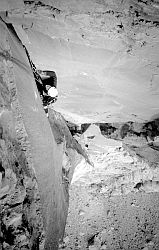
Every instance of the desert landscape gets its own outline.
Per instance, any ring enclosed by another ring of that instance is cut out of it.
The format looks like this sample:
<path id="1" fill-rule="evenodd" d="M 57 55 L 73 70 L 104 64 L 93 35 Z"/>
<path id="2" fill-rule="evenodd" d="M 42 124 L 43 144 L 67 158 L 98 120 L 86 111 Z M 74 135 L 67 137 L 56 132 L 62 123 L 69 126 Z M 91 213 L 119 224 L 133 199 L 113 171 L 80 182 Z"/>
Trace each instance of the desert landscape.
<path id="1" fill-rule="evenodd" d="M 0 186 L 0 249 L 5 250 L 63 250 L 140 250 L 159 250 L 159 96 L 159 0 L 40 0 L 0 0 Z M 52 97 L 52 101 L 46 101 L 49 91 L 48 85 L 44 86 L 43 74 L 51 86 L 53 79 L 45 72 L 53 72 L 57 78 L 57 90 L 58 96 Z M 41 93 L 38 86 L 42 88 Z"/>

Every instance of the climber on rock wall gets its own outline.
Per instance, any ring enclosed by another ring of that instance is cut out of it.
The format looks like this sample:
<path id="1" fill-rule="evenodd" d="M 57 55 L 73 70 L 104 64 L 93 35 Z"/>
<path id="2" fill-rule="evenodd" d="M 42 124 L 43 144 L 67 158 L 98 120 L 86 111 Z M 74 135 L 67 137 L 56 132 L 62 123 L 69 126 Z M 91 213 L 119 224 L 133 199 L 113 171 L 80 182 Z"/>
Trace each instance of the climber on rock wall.
<path id="1" fill-rule="evenodd" d="M 38 71 L 43 81 L 43 83 L 46 87 L 46 85 L 50 85 L 51 87 L 55 87 L 56 89 L 57 85 L 57 77 L 55 72 L 54 71 L 44 70 L 42 71 Z"/>
<path id="2" fill-rule="evenodd" d="M 30 56 L 25 46 L 23 45 L 24 48 L 28 57 L 30 63 L 34 76 L 39 93 L 44 105 L 46 106 L 47 105 L 55 102 L 56 100 L 57 102 L 58 93 L 57 88 L 56 90 L 57 84 L 57 77 L 55 72 L 53 71 L 47 71 L 37 70 L 36 66 L 34 64 L 30 58 Z"/>
<path id="3" fill-rule="evenodd" d="M 39 74 L 42 80 L 43 85 L 44 89 L 46 89 L 47 92 L 50 97 L 54 98 L 54 101 L 56 101 L 58 96 L 58 92 L 56 86 L 57 88 L 57 77 L 55 72 L 53 71 L 40 71 L 42 70 L 38 71 Z"/>

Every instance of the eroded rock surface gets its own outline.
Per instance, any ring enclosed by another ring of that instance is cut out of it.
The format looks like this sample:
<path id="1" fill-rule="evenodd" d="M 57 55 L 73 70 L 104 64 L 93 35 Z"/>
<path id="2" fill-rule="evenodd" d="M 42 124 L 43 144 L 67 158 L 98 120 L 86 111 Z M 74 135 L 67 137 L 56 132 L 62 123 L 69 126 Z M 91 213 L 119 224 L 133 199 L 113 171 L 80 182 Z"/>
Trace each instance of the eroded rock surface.
<path id="1" fill-rule="evenodd" d="M 7 19 L 13 23 L 16 30 L 28 49 L 34 62 L 42 69 L 48 69 L 56 71 L 58 79 L 59 100 L 54 107 L 65 116 L 66 120 L 74 121 L 77 123 L 137 121 L 139 122 L 148 121 L 154 115 L 158 114 L 158 76 L 159 72 L 158 49 L 158 39 L 159 35 L 158 22 L 158 14 L 159 10 L 157 1 L 141 1 L 137 0 L 119 1 L 110 1 L 106 0 L 102 1 L 69 0 L 69 1 L 41 0 L 43 1 L 24 1 L 25 5 L 24 10 L 13 10 L 8 13 Z"/>
<path id="2" fill-rule="evenodd" d="M 1 20 L 0 25 L 1 38 L 0 69 L 0 93 L 1 91 L 0 100 L 1 105 L 0 112 L 0 207 L 0 245 L 1 249 L 38 249 L 44 246 L 45 233 L 42 216 L 42 211 L 38 186 L 34 171 L 34 166 L 30 152 L 30 147 L 27 134 L 22 120 L 19 103 L 18 102 L 16 82 L 15 83 L 14 67 L 11 58 L 12 58 L 11 49 L 9 41 L 9 33 L 5 24 Z"/>
<path id="3" fill-rule="evenodd" d="M 1 233 L 0 237 L 1 241 L 1 249 L 38 249 L 43 246 L 44 242 L 45 236 L 41 211 L 40 197 L 37 182 L 32 168 L 31 167 L 23 150 L 20 146 L 17 139 L 13 133 L 14 131 L 14 123 L 12 119 L 11 112 L 7 112 L 6 109 L 1 117 L 3 119 L 3 123 L 1 119 L 1 124 L 3 131 L 0 141 L 1 172 L 0 175 L 0 197 L 1 209 L 0 211 L 1 215 L 0 228 Z M 13 131 L 7 131 L 7 125 L 8 119 L 9 118 L 9 125 L 12 126 Z"/>
<path id="4" fill-rule="evenodd" d="M 58 245 L 63 236 L 68 206 L 68 192 L 69 180 L 67 175 L 67 171 L 73 172 L 75 165 L 81 161 L 82 154 L 86 159 L 87 155 L 73 138 L 68 129 L 63 134 L 63 127 L 67 127 L 63 119 L 57 118 L 53 112 L 49 122 L 42 105 L 36 86 L 26 53 L 12 25 L 0 20 L 0 31 L 2 35 L 0 38 L 1 51 L 0 52 L 0 101 L 1 105 L 0 116 L 0 200 L 1 204 L 0 219 L 0 235 L 1 249 L 58 249 Z M 55 129 L 58 123 L 58 130 Z"/>
<path id="5" fill-rule="evenodd" d="M 94 167 L 82 162 L 77 166 L 74 173 L 70 190 L 70 201 L 69 212 L 64 240 L 60 249 L 90 249 L 94 250 L 107 249 L 111 250 L 122 249 L 149 249 L 158 249 L 159 245 L 158 236 L 159 229 L 158 226 L 159 212 L 158 208 L 159 174 L 158 165 L 159 155 L 159 151 L 150 147 L 146 138 L 133 134 L 133 129 L 142 134 L 144 128 L 148 126 L 143 124 L 131 124 L 131 130 L 129 125 L 105 124 L 95 125 L 89 125 L 87 130 L 81 135 L 79 133 L 76 137 L 84 148 L 86 149 L 90 159 L 94 163 Z M 103 132 L 104 136 L 101 133 L 101 127 Z M 116 127 L 116 130 L 111 129 Z M 157 137 L 158 130 L 156 130 Z M 131 146 L 134 145 L 135 149 Z"/>
<path id="6" fill-rule="evenodd" d="M 3 20 L 0 24 L 0 58 L 1 62 L 0 73 L 1 102 L 0 119 L 0 192 L 1 204 L 0 245 L 2 249 L 57 249 L 60 242 L 60 249 L 105 249 L 109 250 L 128 249 L 158 250 L 159 246 L 158 238 L 159 234 L 158 222 L 159 216 L 158 207 L 159 177 L 158 164 L 159 160 L 158 95 L 158 76 L 159 72 L 158 45 L 159 5 L 158 1 L 134 0 L 125 1 L 71 0 L 67 1 L 63 0 L 22 1 L 4 0 L 0 2 L 1 16 Z M 40 69 L 55 70 L 58 77 L 59 101 L 52 107 L 57 111 L 61 112 L 64 117 L 53 110 L 49 110 L 49 122 L 44 112 L 26 54 L 20 41 L 28 48 L 31 58 Z M 70 183 L 70 204 L 65 236 L 62 243 L 68 207 L 68 191 Z M 64 118 L 70 129 L 70 133 L 65 123 Z"/>

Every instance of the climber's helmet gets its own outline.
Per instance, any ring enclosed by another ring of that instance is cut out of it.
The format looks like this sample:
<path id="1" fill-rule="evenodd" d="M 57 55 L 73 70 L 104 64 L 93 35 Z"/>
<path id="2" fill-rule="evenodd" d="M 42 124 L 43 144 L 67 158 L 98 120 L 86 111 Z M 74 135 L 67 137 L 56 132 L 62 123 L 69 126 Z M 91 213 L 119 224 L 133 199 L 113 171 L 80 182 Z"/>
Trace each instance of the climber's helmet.
<path id="1" fill-rule="evenodd" d="M 48 90 L 48 95 L 52 97 L 53 98 L 57 98 L 58 94 L 58 92 L 56 88 L 54 87 L 50 87 Z"/>

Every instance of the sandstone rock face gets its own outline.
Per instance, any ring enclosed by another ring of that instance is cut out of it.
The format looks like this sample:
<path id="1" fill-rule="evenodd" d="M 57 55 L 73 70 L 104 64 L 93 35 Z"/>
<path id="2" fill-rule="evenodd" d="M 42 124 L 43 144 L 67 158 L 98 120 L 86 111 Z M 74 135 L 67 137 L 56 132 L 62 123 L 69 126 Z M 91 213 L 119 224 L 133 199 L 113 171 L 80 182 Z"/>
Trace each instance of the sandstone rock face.
<path id="1" fill-rule="evenodd" d="M 1 93 L 0 100 L 1 104 L 0 117 L 0 129 L 1 133 L 0 140 L 0 196 L 1 209 L 0 224 L 1 249 L 38 249 L 43 246 L 45 237 L 44 230 L 39 192 L 37 181 L 35 177 L 33 160 L 30 151 L 30 147 L 28 139 L 28 135 L 25 129 L 21 111 L 21 106 L 18 99 L 17 87 L 15 77 L 15 67 L 14 63 L 19 63 L 18 58 L 12 55 L 11 43 L 15 43 L 20 51 L 20 45 L 19 45 L 16 37 L 10 33 L 5 24 L 1 20 L 0 25 L 1 41 L 0 66 L 1 70 L 0 75 Z M 19 69 L 19 73 L 22 73 L 23 68 Z M 26 69 L 30 70 L 27 64 Z"/>
<path id="2" fill-rule="evenodd" d="M 24 2 L 21 0 L 1 0 L 0 5 L 0 11 L 13 11 L 17 9 L 22 10 L 24 7 Z"/>
<path id="3" fill-rule="evenodd" d="M 56 190 L 55 195 L 58 195 L 58 202 L 59 206 L 54 208 L 54 213 L 58 215 L 54 217 L 55 231 L 52 231 L 52 237 L 57 234 L 57 230 L 59 233 L 59 242 L 63 242 L 62 241 L 64 234 L 65 227 L 68 210 L 69 198 L 69 187 L 71 182 L 75 167 L 83 160 L 84 161 L 89 162 L 88 156 L 77 141 L 73 138 L 66 124 L 64 119 L 61 114 L 56 112 L 52 109 L 49 109 L 48 116 L 49 121 L 57 146 L 60 158 L 62 162 L 55 170 Z"/>
<path id="4" fill-rule="evenodd" d="M 159 35 L 158 22 L 158 1 L 142 1 L 138 0 L 120 1 L 74 0 L 67 1 L 43 0 L 41 1 L 25 1 L 25 6 L 24 11 L 11 11 L 8 15 L 8 19 L 13 23 L 19 34 L 29 50 L 34 61 L 40 68 L 45 69 L 55 70 L 58 77 L 58 86 L 60 97 L 55 106 L 56 110 L 63 113 L 67 119 L 80 123 L 89 122 L 112 122 L 135 121 L 142 122 L 151 119 L 153 115 L 158 115 L 158 76 L 159 72 L 158 63 L 158 39 Z M 22 31 L 19 30 L 22 25 Z"/>
<path id="5" fill-rule="evenodd" d="M 50 0 L 32 1 L 0 0 L 0 35 L 0 179 L 0 249 L 59 249 L 121 250 L 159 250 L 159 229 L 158 225 L 159 215 L 159 173 L 158 169 L 159 155 L 159 128 L 158 111 L 159 107 L 158 92 L 159 60 L 158 56 L 159 20 L 159 4 L 157 0 L 130 0 L 126 1 L 106 0 Z M 49 110 L 47 117 L 43 109 L 28 60 L 22 44 L 26 46 L 34 63 L 42 70 L 52 70 L 56 72 L 58 77 L 59 100 Z M 70 186 L 70 204 L 68 208 L 69 197 L 68 192 Z M 68 218 L 66 223 L 67 211 Z M 64 237 L 65 223 L 66 228 Z"/>
<path id="6" fill-rule="evenodd" d="M 54 138 L 62 136 L 57 133 L 56 129 L 53 134 L 48 120 L 43 108 L 35 83 L 28 59 L 22 45 L 13 28 L 12 25 L 7 25 L 1 20 L 0 25 L 1 38 L 0 36 L 1 49 L 0 53 L 1 65 L 0 77 L 1 91 L 0 100 L 1 104 L 0 117 L 0 183 L 1 187 L 0 192 L 1 210 L 0 225 L 1 249 L 58 249 L 59 240 L 62 238 L 67 214 L 68 202 L 68 186 L 69 182 L 64 178 L 66 174 L 62 172 L 62 166 L 65 166 L 64 158 L 64 145 L 67 144 L 67 137 L 64 144 L 60 140 L 57 144 Z M 79 162 L 78 157 L 78 152 L 76 158 L 74 155 L 74 147 L 73 143 L 69 153 L 66 157 L 66 165 L 69 161 L 69 170 Z M 70 141 L 72 136 L 70 135 Z"/>

